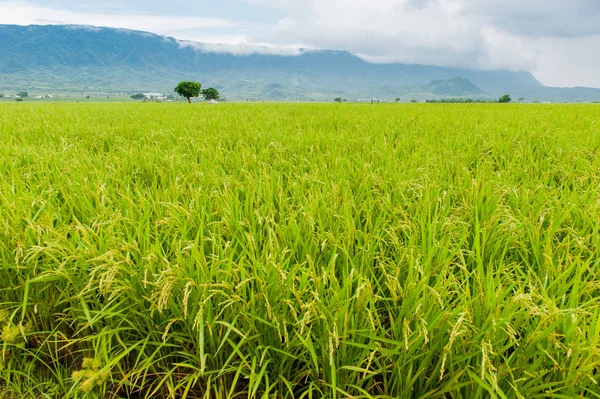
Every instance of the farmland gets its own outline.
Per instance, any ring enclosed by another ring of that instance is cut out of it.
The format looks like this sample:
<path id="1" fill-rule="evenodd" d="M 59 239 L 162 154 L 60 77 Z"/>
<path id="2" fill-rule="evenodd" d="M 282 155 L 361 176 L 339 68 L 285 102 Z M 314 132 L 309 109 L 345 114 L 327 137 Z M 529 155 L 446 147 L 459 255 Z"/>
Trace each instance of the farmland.
<path id="1" fill-rule="evenodd" d="M 179 104 L 22 104 L 0 104 L 0 389 L 7 397 L 82 398 L 538 398 L 599 397 L 600 343 L 600 107 L 592 105 L 496 105 L 222 104 L 213 106 Z"/>

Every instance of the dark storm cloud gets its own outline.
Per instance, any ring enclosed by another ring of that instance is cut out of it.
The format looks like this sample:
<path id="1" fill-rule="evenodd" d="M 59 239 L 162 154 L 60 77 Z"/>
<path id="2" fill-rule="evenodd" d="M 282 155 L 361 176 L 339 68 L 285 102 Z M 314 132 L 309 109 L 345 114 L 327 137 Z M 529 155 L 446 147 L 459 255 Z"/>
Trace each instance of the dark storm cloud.
<path id="1" fill-rule="evenodd" d="M 463 7 L 464 14 L 478 17 L 483 22 L 488 23 L 499 29 L 513 34 L 536 37 L 580 37 L 600 34 L 600 0 L 466 0 Z"/>

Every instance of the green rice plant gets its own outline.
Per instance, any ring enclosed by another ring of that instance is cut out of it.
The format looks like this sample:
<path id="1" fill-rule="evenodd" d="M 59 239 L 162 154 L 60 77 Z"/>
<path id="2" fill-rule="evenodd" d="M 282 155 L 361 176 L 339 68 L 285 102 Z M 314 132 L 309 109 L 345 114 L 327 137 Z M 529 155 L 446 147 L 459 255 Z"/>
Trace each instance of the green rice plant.
<path id="1" fill-rule="evenodd" d="M 600 397 L 597 375 L 600 363 L 600 177 L 598 107 L 591 105 L 425 105 L 227 104 L 211 107 L 176 104 L 3 104 L 0 109 L 0 393 L 9 398 L 292 398 L 543 398 Z"/>

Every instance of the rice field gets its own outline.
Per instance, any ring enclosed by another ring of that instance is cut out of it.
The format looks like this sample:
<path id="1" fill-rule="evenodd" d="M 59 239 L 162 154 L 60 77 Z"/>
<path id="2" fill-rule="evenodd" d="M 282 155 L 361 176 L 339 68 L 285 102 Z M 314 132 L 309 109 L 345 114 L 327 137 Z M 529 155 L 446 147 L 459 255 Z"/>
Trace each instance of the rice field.
<path id="1" fill-rule="evenodd" d="M 221 104 L 215 107 L 183 104 L 24 104 L 0 104 L 0 395 L 9 398 L 178 398 L 296 398 L 600 398 L 600 107 L 592 105 L 495 105 Z"/>

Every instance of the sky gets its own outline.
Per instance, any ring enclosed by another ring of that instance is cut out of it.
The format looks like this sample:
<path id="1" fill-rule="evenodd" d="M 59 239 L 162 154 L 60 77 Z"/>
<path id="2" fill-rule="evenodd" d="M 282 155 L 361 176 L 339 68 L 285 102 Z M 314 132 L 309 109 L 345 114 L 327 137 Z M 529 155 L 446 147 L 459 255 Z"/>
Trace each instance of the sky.
<path id="1" fill-rule="evenodd" d="M 186 40 L 225 45 L 218 48 L 245 53 L 260 46 L 292 55 L 297 48 L 347 50 L 371 62 L 399 62 L 486 69 L 526 70 L 531 72 L 546 85 L 570 87 L 575 86 L 600 87 L 600 0 L 210 0 L 22 0 L 0 0 L 0 24 L 78 24 L 137 29 Z"/>

